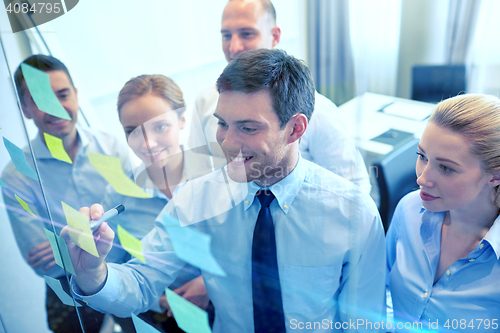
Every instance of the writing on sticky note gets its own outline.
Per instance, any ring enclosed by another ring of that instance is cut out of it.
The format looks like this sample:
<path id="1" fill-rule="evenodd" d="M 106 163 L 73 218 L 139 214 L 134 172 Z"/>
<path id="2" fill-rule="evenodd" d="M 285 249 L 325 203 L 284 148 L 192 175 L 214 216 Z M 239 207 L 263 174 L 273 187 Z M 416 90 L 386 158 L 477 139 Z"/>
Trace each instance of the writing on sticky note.
<path id="1" fill-rule="evenodd" d="M 137 333 L 160 333 L 159 331 L 147 323 L 145 322 L 134 314 L 131 314 L 132 320 L 133 322 Z"/>
<path id="2" fill-rule="evenodd" d="M 55 261 L 57 265 L 64 269 L 65 268 L 71 275 L 76 275 L 72 263 L 66 243 L 63 238 L 44 228 L 44 231 L 50 243 L 54 256 Z"/>
<path id="3" fill-rule="evenodd" d="M 121 160 L 117 157 L 103 155 L 89 152 L 88 156 L 91 164 L 99 173 L 113 188 L 117 193 L 131 197 L 144 198 L 151 198 L 152 196 L 143 191 L 143 190 L 128 177 L 125 174 L 121 165 Z"/>
<path id="4" fill-rule="evenodd" d="M 8 187 L 2 179 L 0 177 L 0 186 L 3 187 L 7 188 Z"/>
<path id="5" fill-rule="evenodd" d="M 226 276 L 225 272 L 214 257 L 210 248 L 211 239 L 210 235 L 205 234 L 190 227 L 169 227 L 172 223 L 173 218 L 165 214 L 163 217 L 167 231 L 171 239 L 176 255 L 181 259 L 201 269 L 216 275 L 222 276 Z"/>
<path id="6" fill-rule="evenodd" d="M 15 197 L 17 200 L 21 205 L 24 210 L 29 213 L 35 217 L 37 216 L 31 211 L 31 210 L 28 205 L 25 201 L 15 194 Z"/>
<path id="7" fill-rule="evenodd" d="M 70 158 L 64 148 L 63 144 L 62 139 L 59 138 L 51 135 L 47 133 L 44 133 L 44 136 L 46 144 L 52 156 L 56 159 L 72 164 L 72 162 Z"/>
<path id="8" fill-rule="evenodd" d="M 50 288 L 54 291 L 63 304 L 70 306 L 74 306 L 75 304 L 76 303 L 77 307 L 82 306 L 78 302 L 73 303 L 73 298 L 65 292 L 62 286 L 60 281 L 54 278 L 48 276 L 44 276 L 45 281 Z"/>
<path id="9" fill-rule="evenodd" d="M 67 120 L 71 120 L 68 114 L 59 101 L 51 87 L 49 74 L 48 75 L 42 71 L 22 62 L 21 67 L 24 78 L 29 91 L 37 107 L 42 111 L 53 116 Z"/>
<path id="10" fill-rule="evenodd" d="M 83 215 L 65 203 L 61 202 L 68 226 L 69 226 L 69 233 L 70 237 L 74 243 L 82 249 L 95 256 L 99 257 L 93 236 L 92 232 L 89 225 L 89 218 Z"/>
<path id="11" fill-rule="evenodd" d="M 207 312 L 204 311 L 167 288 L 166 291 L 166 295 L 168 303 L 172 311 L 178 325 L 181 329 L 188 333 L 211 333 Z"/>
<path id="12" fill-rule="evenodd" d="M 4 144 L 6 148 L 17 171 L 35 180 L 38 180 L 38 177 L 35 171 L 31 167 L 26 160 L 25 154 L 22 149 L 21 149 L 4 137 L 3 138 Z"/>
<path id="13" fill-rule="evenodd" d="M 123 249 L 140 260 L 145 263 L 146 262 L 142 252 L 142 246 L 141 241 L 136 238 L 131 234 L 119 225 L 118 226 L 117 232 L 121 244 Z"/>

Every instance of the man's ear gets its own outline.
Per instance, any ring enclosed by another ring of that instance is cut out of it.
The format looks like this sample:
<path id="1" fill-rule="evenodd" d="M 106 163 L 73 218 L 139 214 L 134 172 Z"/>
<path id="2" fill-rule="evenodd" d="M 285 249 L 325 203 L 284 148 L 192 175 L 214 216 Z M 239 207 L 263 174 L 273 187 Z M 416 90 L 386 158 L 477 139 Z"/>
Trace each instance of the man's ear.
<path id="1" fill-rule="evenodd" d="M 281 31 L 279 27 L 275 26 L 274 26 L 271 31 L 272 37 L 273 37 L 272 44 L 273 49 L 280 41 Z"/>
<path id="2" fill-rule="evenodd" d="M 499 185 L 500 185 L 500 173 L 497 173 L 493 175 L 488 184 L 489 184 L 489 186 L 493 188 Z"/>
<path id="3" fill-rule="evenodd" d="M 298 140 L 302 137 L 305 132 L 307 128 L 308 122 L 307 118 L 304 114 L 300 113 L 295 115 L 294 115 L 287 125 L 290 129 L 289 131 L 288 142 L 289 144 L 294 142 Z"/>

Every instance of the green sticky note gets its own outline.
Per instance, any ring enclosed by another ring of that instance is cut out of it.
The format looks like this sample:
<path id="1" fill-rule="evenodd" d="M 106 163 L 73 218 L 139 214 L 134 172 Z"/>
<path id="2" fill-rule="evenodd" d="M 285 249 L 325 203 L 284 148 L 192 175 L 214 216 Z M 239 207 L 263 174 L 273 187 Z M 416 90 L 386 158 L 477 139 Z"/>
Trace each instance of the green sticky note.
<path id="1" fill-rule="evenodd" d="M 64 269 L 65 267 L 68 272 L 73 275 L 76 275 L 72 263 L 66 243 L 63 238 L 44 228 L 44 231 L 50 243 L 54 256 L 57 265 Z M 60 257 L 62 253 L 62 258 Z"/>
<path id="2" fill-rule="evenodd" d="M 195 305 L 178 295 L 174 292 L 167 288 L 166 293 L 167 300 L 172 311 L 175 319 L 179 327 L 187 333 L 211 333 L 207 313 Z"/>
<path id="3" fill-rule="evenodd" d="M 46 144 L 52 156 L 56 159 L 72 164 L 72 162 L 70 158 L 64 148 L 63 144 L 62 139 L 59 138 L 51 135 L 47 133 L 44 133 L 44 136 Z"/>
<path id="4" fill-rule="evenodd" d="M 140 260 L 145 263 L 146 262 L 142 252 L 142 246 L 141 241 L 136 238 L 118 224 L 118 235 L 120 242 L 122 246 L 126 251 Z"/>
<path id="5" fill-rule="evenodd" d="M 0 186 L 3 187 L 7 188 L 8 187 L 0 177 Z"/>
<path id="6" fill-rule="evenodd" d="M 21 205 L 25 211 L 26 211 L 35 217 L 37 216 L 30 210 L 30 209 L 28 205 L 25 201 L 15 194 L 15 197 Z"/>
<path id="7" fill-rule="evenodd" d="M 182 227 L 167 227 L 167 231 L 170 236 L 176 255 L 181 259 L 201 269 L 216 275 L 223 276 L 227 275 L 214 257 L 210 248 L 211 239 L 210 235 L 208 235 L 189 227 Z M 172 217 L 165 215 L 163 217 L 166 227 L 173 224 L 165 219 L 172 219 Z"/>
<path id="8" fill-rule="evenodd" d="M 45 281 L 50 288 L 54 291 L 59 298 L 63 304 L 70 306 L 74 306 L 73 298 L 65 292 L 62 286 L 60 281 L 51 277 L 47 276 L 44 276 Z M 77 302 L 76 301 L 77 307 L 81 306 L 82 305 Z"/>
<path id="9" fill-rule="evenodd" d="M 61 201 L 68 226 L 69 226 L 69 234 L 73 242 L 80 247 L 80 248 L 97 257 L 99 257 L 93 236 L 92 232 L 89 225 L 89 218 L 83 215 L 65 203 Z"/>
<path id="10" fill-rule="evenodd" d="M 24 78 L 29 91 L 37 107 L 42 111 L 53 116 L 67 120 L 71 120 L 68 114 L 59 101 L 51 87 L 49 75 L 44 72 L 22 62 L 21 67 Z"/>
<path id="11" fill-rule="evenodd" d="M 131 316 L 137 333 L 160 333 L 159 331 L 147 323 L 145 322 L 134 314 L 131 315 Z"/>
<path id="12" fill-rule="evenodd" d="M 3 138 L 4 144 L 6 148 L 17 171 L 35 180 L 38 180 L 38 177 L 35 171 L 31 167 L 26 160 L 26 158 L 23 150 L 21 149 L 4 137 Z"/>
<path id="13" fill-rule="evenodd" d="M 94 153 L 88 153 L 89 160 L 93 167 L 101 174 L 117 193 L 131 197 L 144 198 L 151 198 L 152 196 L 143 191 L 143 190 L 128 177 L 125 174 L 121 165 L 121 160 L 117 157 L 108 156 Z"/>

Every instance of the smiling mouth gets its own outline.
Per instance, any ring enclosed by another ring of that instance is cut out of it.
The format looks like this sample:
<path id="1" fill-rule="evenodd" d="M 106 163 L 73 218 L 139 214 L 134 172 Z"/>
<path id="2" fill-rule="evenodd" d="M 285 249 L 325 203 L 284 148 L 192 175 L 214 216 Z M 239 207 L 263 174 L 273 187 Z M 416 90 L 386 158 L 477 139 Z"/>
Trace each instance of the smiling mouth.
<path id="1" fill-rule="evenodd" d="M 155 157 L 159 155 L 163 150 L 155 152 L 150 153 L 148 152 L 141 153 L 145 156 L 148 157 Z"/>
<path id="2" fill-rule="evenodd" d="M 66 121 L 66 119 L 58 118 L 52 118 L 54 119 L 50 119 L 48 122 L 47 120 L 47 123 L 52 124 L 59 124 Z"/>

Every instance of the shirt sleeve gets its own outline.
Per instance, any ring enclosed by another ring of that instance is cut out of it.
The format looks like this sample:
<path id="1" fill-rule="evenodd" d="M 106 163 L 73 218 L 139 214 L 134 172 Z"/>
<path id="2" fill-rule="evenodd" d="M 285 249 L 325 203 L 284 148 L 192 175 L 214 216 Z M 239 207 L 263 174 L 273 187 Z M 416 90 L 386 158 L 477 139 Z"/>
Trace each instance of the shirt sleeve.
<path id="1" fill-rule="evenodd" d="M 44 203 L 37 200 L 37 196 L 34 191 L 40 189 L 40 185 L 34 180 L 28 179 L 23 175 L 16 171 L 11 169 L 12 165 L 9 165 L 1 176 L 8 188 L 2 187 L 2 194 L 13 232 L 19 249 L 24 260 L 28 261 L 28 252 L 33 248 L 43 243 L 48 241 L 43 228 L 45 228 L 52 232 L 53 229 L 47 214 L 47 208 Z M 45 270 L 45 265 L 41 265 L 33 271 L 40 276 L 46 275 L 52 277 L 58 277 L 63 275 L 64 271 L 60 266 L 56 265 L 49 270 Z M 15 197 L 16 195 L 28 204 L 29 208 L 36 217 L 24 210 L 19 202 Z"/>
<path id="2" fill-rule="evenodd" d="M 155 224 L 155 228 L 141 240 L 146 264 L 137 259 L 133 259 L 123 265 L 108 264 L 108 276 L 102 289 L 94 295 L 85 296 L 78 287 L 74 279 L 70 284 L 75 295 L 96 310 L 113 314 L 119 317 L 129 317 L 131 313 L 138 314 L 146 311 L 155 305 L 167 287 L 173 283 L 181 271 L 193 269 L 176 256 L 169 236 L 166 231 L 165 223 L 173 223 L 173 219 L 162 220 L 163 214 L 168 214 L 170 203 L 160 215 Z M 197 269 L 193 274 L 199 274 Z"/>
<path id="3" fill-rule="evenodd" d="M 343 332 L 377 332 L 373 324 L 380 324 L 382 320 L 386 322 L 385 301 L 385 254 L 383 225 L 373 203 L 373 209 L 367 209 L 364 205 L 359 206 L 360 212 L 358 230 L 353 230 L 352 238 L 355 245 L 348 253 L 348 258 L 343 268 L 341 286 L 339 297 L 340 321 L 350 323 L 356 322 L 356 325 L 351 325 Z"/>

